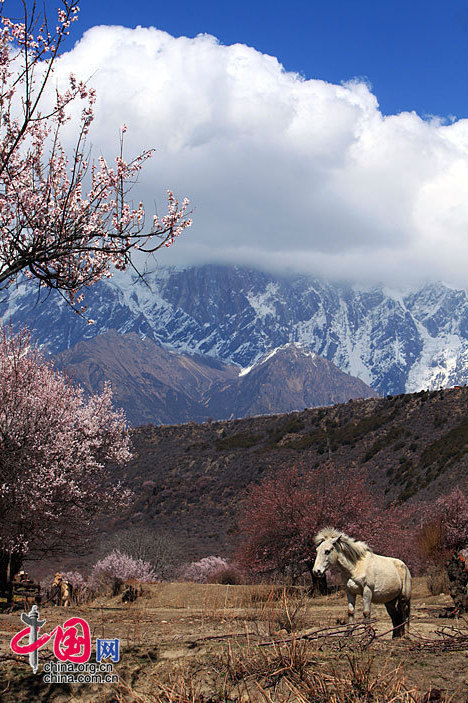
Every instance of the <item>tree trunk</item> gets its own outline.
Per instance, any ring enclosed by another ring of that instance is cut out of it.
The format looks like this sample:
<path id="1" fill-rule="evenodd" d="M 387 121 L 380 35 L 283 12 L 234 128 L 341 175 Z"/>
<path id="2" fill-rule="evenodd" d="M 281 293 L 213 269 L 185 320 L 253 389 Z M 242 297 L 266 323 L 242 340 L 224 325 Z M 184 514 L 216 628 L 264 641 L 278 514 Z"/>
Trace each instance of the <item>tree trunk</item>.
<path id="1" fill-rule="evenodd" d="M 23 555 L 17 552 L 12 552 L 4 550 L 0 550 L 0 591 L 6 591 L 11 587 L 11 583 L 15 575 L 20 571 L 23 559 Z"/>

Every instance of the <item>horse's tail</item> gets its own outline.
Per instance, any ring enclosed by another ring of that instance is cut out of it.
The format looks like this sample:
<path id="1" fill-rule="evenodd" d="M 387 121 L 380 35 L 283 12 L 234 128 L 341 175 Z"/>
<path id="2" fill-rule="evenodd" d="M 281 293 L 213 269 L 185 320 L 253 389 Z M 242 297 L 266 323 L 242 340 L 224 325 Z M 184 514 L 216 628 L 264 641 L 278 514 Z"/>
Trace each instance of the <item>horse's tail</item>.
<path id="1" fill-rule="evenodd" d="M 402 583 L 400 595 L 398 596 L 396 605 L 399 623 L 398 624 L 403 626 L 403 631 L 406 623 L 406 630 L 409 631 L 412 584 L 411 574 L 407 566 L 401 561 L 400 572 Z"/>

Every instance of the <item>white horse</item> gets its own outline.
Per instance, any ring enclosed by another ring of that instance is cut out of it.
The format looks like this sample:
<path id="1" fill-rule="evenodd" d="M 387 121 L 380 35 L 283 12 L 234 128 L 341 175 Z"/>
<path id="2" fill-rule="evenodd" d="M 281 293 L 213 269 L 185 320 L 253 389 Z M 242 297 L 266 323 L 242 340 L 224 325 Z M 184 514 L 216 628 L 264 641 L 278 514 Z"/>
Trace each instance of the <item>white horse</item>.
<path id="1" fill-rule="evenodd" d="M 363 595 L 363 614 L 366 619 L 370 618 L 371 602 L 384 604 L 392 620 L 394 638 L 404 636 L 405 624 L 409 627 L 411 588 L 411 574 L 405 563 L 399 559 L 375 554 L 365 542 L 358 541 L 341 532 L 331 528 L 324 528 L 315 537 L 317 553 L 313 569 L 314 575 L 323 576 L 328 568 L 335 567 L 339 570 L 345 587 L 348 601 L 348 622 L 354 622 L 355 602 L 357 594 Z"/>

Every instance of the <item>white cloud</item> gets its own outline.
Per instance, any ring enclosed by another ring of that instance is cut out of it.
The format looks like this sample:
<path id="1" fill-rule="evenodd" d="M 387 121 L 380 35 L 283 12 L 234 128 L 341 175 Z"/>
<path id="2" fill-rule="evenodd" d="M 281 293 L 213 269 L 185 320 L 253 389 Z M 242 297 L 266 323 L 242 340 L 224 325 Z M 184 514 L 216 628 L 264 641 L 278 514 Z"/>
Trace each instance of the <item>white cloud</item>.
<path id="1" fill-rule="evenodd" d="M 446 125 L 440 120 L 425 121 L 413 112 L 383 117 L 369 86 L 359 81 L 335 85 L 285 72 L 276 59 L 244 45 L 222 46 L 210 35 L 176 38 L 153 28 L 98 27 L 89 30 L 75 48 L 61 59 L 58 76 L 73 71 L 77 76 L 88 77 L 99 93 L 92 136 L 96 155 L 101 150 L 108 156 L 116 152 L 119 126 L 126 122 L 130 155 L 154 145 L 158 149 L 155 157 L 145 168 L 134 197 L 143 196 L 148 209 L 156 202 L 162 210 L 167 186 L 181 196 L 188 195 L 194 207 L 194 227 L 171 249 L 161 254 L 160 263 L 226 261 L 370 282 L 413 283 L 432 278 L 467 286 L 468 274 L 468 212 L 466 190 L 468 179 L 468 119 Z"/>

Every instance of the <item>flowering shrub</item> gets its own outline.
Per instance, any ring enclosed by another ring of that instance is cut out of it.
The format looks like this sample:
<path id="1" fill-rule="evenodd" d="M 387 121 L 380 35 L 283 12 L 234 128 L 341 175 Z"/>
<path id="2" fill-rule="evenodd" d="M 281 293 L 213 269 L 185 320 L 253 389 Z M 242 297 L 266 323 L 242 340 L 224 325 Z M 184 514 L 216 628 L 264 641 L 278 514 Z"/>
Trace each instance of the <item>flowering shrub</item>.
<path id="1" fill-rule="evenodd" d="M 80 572 L 76 571 L 72 571 L 68 572 L 62 572 L 62 576 L 64 581 L 68 581 L 71 585 L 74 590 L 79 588 L 83 588 L 86 586 L 86 582 L 84 578 Z"/>
<path id="2" fill-rule="evenodd" d="M 196 562 L 193 562 L 185 567 L 182 571 L 182 577 L 183 579 L 199 583 L 207 583 L 210 578 L 217 572 L 228 569 L 228 565 L 227 561 L 220 557 L 214 556 L 208 556 Z"/>
<path id="3" fill-rule="evenodd" d="M 93 568 L 89 578 L 89 584 L 94 588 L 98 588 L 104 585 L 108 584 L 117 579 L 122 582 L 132 579 L 137 581 L 150 582 L 159 580 L 150 563 L 143 560 L 134 558 L 115 549 L 101 560 L 96 563 Z"/>

